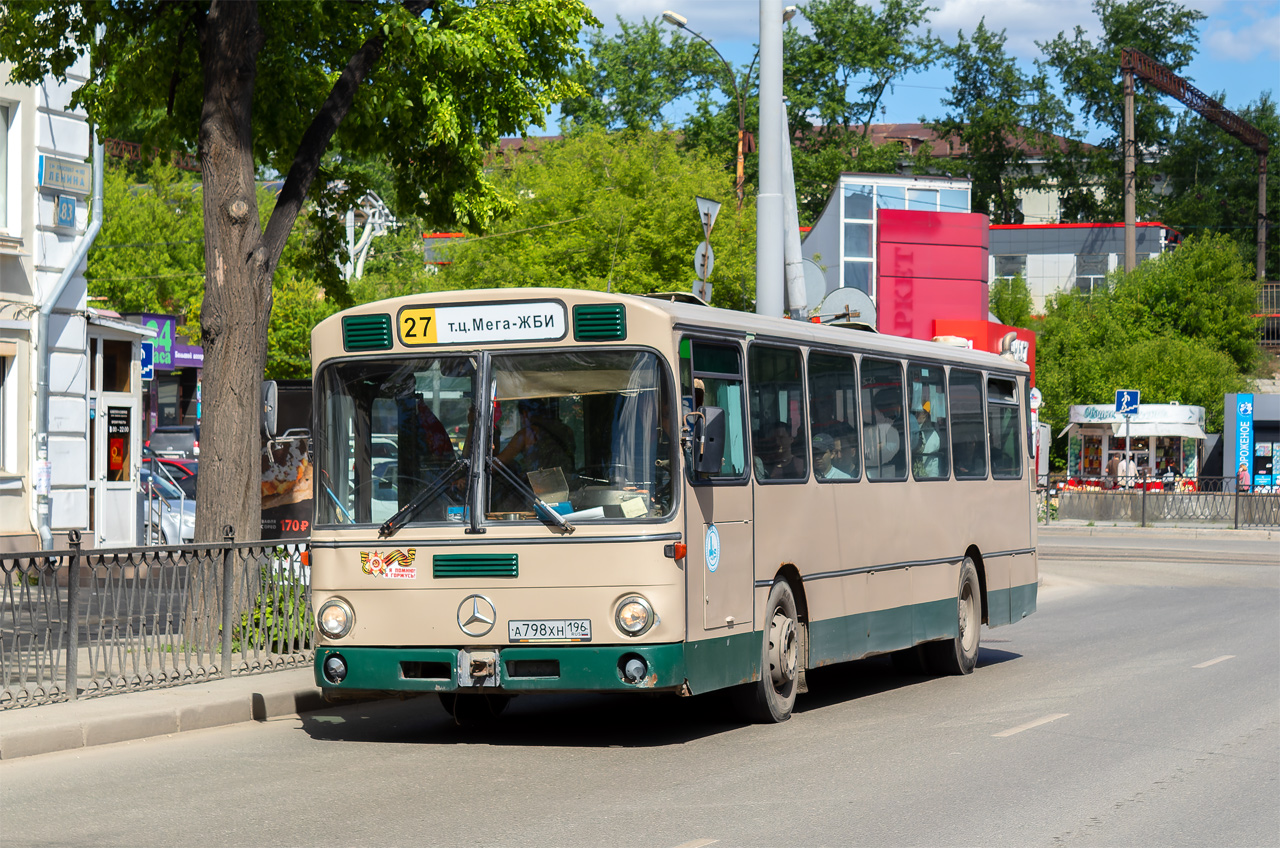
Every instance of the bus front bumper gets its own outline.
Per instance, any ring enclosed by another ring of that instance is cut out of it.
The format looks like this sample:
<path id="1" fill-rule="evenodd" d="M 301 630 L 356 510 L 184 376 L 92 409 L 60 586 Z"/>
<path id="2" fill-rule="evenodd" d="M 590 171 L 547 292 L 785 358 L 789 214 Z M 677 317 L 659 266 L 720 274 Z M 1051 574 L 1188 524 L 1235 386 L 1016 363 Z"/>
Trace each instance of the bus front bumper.
<path id="1" fill-rule="evenodd" d="M 399 694 L 460 691 L 477 693 L 671 691 L 683 690 L 687 675 L 683 643 L 650 645 L 607 645 L 507 646 L 487 648 L 318 647 L 313 666 L 315 680 L 327 698 L 360 697 L 376 693 Z M 325 665 L 335 656 L 345 675 L 335 683 Z M 644 674 L 635 674 L 637 659 L 644 663 Z M 631 666 L 634 681 L 627 676 L 628 662 Z"/>

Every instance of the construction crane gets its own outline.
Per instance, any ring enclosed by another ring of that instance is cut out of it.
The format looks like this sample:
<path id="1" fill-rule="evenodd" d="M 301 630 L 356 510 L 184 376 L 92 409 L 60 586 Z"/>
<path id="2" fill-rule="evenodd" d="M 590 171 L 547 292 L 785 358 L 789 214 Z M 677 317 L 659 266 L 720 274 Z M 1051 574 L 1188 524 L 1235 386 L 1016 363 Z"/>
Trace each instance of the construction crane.
<path id="1" fill-rule="evenodd" d="M 1257 280 L 1265 280 L 1266 210 L 1266 178 L 1269 141 L 1263 133 L 1243 119 L 1197 89 L 1186 80 L 1155 60 L 1134 48 L 1123 48 L 1121 62 L 1124 96 L 1124 153 L 1125 157 L 1124 198 L 1125 270 L 1130 273 L 1136 266 L 1136 141 L 1134 137 L 1134 76 L 1140 77 L 1144 82 L 1173 97 L 1254 151 L 1258 156 Z"/>

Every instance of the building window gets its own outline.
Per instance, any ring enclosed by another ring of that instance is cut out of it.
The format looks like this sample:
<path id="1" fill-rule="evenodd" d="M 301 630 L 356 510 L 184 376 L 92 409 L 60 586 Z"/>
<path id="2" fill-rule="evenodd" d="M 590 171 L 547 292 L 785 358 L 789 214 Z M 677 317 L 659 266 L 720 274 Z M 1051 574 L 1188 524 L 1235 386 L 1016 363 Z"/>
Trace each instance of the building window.
<path id="1" fill-rule="evenodd" d="M 840 286 L 860 289 L 874 299 L 877 295 L 875 288 L 876 281 L 877 211 L 883 209 L 970 213 L 970 190 L 960 181 L 935 180 L 923 188 L 915 178 L 864 176 L 859 182 L 845 181 L 841 188 L 841 218 L 842 222 L 841 243 L 842 271 Z"/>
<path id="2" fill-rule="evenodd" d="M 8 225 L 8 172 L 9 168 L 8 153 L 8 144 L 10 107 L 0 103 L 0 229 L 6 229 Z"/>
<path id="3" fill-rule="evenodd" d="M 1025 279 L 1026 275 L 1027 255 L 995 255 L 994 260 L 994 278 L 1001 279 L 1011 279 L 1020 275 Z"/>
<path id="4" fill-rule="evenodd" d="M 1091 255 L 1081 254 L 1076 256 L 1076 279 L 1075 284 L 1076 290 L 1088 294 L 1105 287 L 1108 259 L 1108 255 Z"/>

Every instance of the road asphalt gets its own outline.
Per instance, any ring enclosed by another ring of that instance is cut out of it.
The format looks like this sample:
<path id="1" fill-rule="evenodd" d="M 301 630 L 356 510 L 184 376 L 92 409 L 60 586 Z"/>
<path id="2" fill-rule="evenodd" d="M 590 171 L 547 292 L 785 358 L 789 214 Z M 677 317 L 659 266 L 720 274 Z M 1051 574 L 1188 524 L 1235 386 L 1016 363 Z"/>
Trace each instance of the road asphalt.
<path id="1" fill-rule="evenodd" d="M 160 736 L 251 721 L 268 721 L 326 708 L 315 684 L 310 666 L 160 689 L 116 694 L 52 704 L 0 711 L 0 761 L 16 758 Z M 1041 545 L 1050 548 L 1058 535 L 1131 536 L 1215 538 L 1223 540 L 1280 540 L 1280 531 L 1195 528 L 1097 526 L 1065 521 L 1038 528 Z"/>

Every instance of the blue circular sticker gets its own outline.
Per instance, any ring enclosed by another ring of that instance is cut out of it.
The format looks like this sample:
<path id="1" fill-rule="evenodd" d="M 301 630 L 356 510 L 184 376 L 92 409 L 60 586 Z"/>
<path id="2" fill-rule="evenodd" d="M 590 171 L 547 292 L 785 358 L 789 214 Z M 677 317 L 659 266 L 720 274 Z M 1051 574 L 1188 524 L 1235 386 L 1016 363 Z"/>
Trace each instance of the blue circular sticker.
<path id="1" fill-rule="evenodd" d="M 707 528 L 705 538 L 705 554 L 707 569 L 711 572 L 715 572 L 718 568 L 720 557 L 720 539 L 718 531 L 714 524 L 710 524 Z"/>

